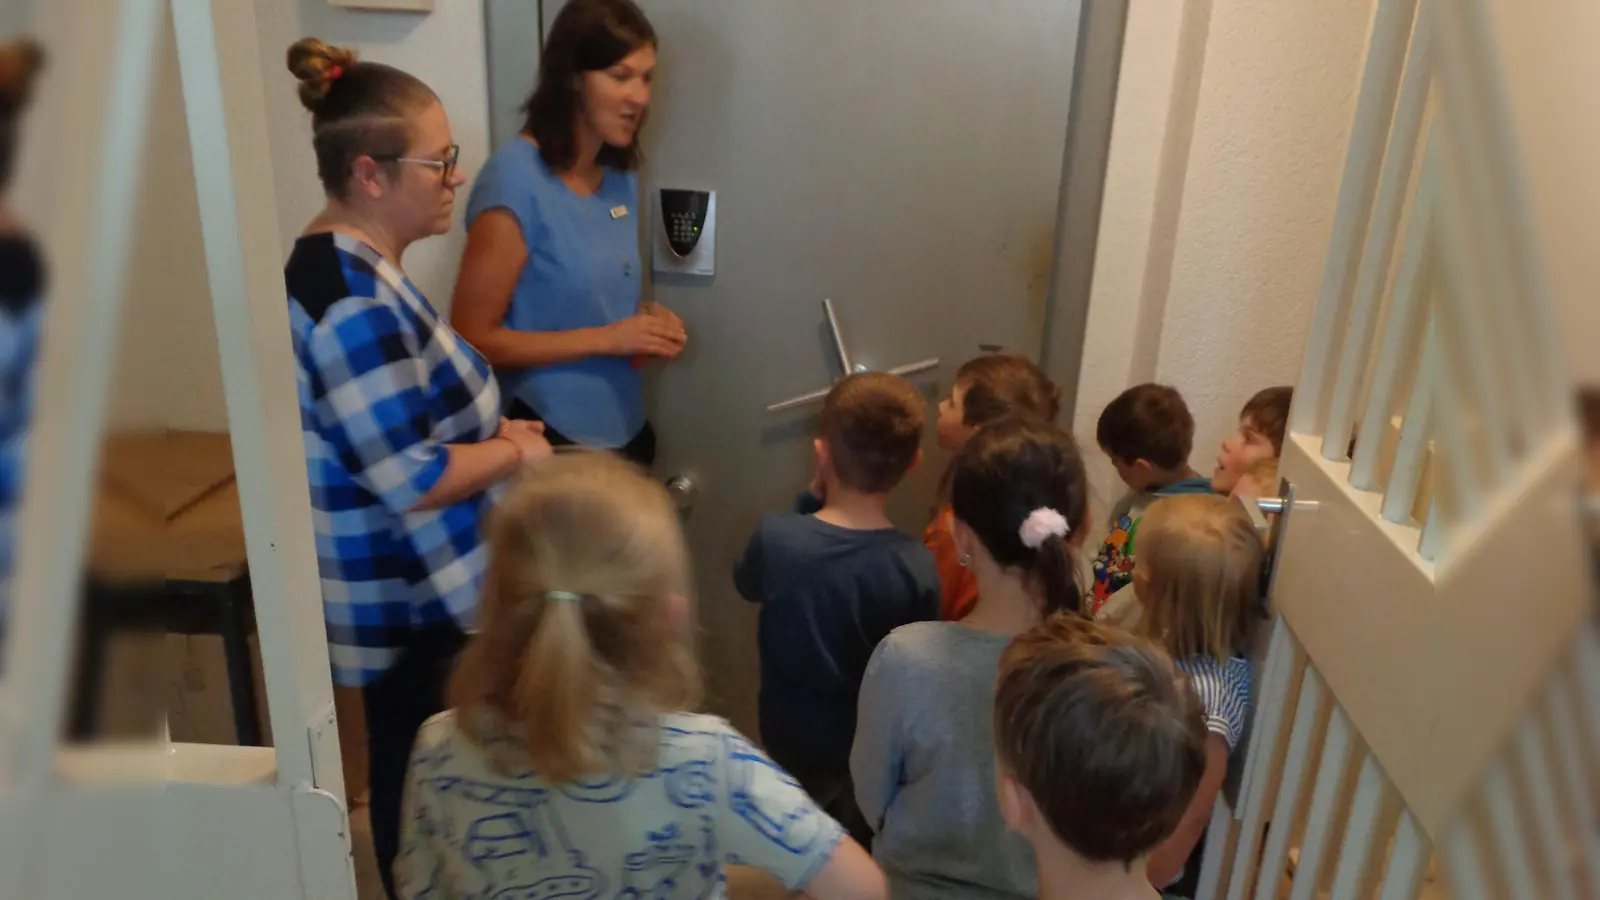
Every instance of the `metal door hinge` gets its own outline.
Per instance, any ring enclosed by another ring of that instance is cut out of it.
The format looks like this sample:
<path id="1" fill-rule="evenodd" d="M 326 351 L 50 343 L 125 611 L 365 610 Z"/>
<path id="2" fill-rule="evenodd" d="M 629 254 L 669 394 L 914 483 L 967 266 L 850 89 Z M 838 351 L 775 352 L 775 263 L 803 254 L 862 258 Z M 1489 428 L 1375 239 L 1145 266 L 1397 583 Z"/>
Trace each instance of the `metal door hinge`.
<path id="1" fill-rule="evenodd" d="M 353 849 L 347 808 L 341 799 L 330 792 L 309 786 L 301 786 L 291 794 L 291 806 L 297 843 L 300 849 L 300 875 L 306 897 L 327 898 L 331 900 L 355 900 L 358 896 L 354 873 Z"/>
<path id="2" fill-rule="evenodd" d="M 321 789 L 327 787 L 329 772 L 339 772 L 342 780 L 342 763 L 339 747 L 336 707 L 330 700 L 313 718 L 307 729 L 314 787 Z"/>

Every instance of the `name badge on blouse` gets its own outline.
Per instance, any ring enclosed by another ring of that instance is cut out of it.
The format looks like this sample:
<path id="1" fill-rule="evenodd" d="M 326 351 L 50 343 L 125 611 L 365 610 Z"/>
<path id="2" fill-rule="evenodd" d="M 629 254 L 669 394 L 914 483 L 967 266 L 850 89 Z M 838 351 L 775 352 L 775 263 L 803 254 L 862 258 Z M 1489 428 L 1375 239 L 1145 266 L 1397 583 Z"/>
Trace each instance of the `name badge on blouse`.
<path id="1" fill-rule="evenodd" d="M 619 205 L 610 209 L 610 215 L 612 219 L 620 219 L 628 216 L 629 214 L 628 208 L 624 205 Z"/>

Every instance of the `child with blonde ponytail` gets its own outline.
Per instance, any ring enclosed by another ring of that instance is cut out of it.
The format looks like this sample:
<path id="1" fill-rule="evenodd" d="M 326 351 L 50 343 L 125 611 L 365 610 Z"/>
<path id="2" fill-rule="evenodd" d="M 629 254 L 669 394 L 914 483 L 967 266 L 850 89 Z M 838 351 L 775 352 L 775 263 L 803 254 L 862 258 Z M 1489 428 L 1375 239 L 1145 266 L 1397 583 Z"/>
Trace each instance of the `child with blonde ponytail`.
<path id="1" fill-rule="evenodd" d="M 448 694 L 452 709 L 429 720 L 417 736 L 406 787 L 403 843 L 395 872 L 401 896 L 547 896 L 687 898 L 722 894 L 722 864 L 730 859 L 766 870 L 789 888 L 824 896 L 880 900 L 887 893 L 882 876 L 867 854 L 780 769 L 723 720 L 686 711 L 698 701 L 700 677 L 689 647 L 689 563 L 675 509 L 661 486 L 612 454 L 580 451 L 558 455 L 517 485 L 484 525 L 490 554 L 478 633 L 463 653 Z"/>

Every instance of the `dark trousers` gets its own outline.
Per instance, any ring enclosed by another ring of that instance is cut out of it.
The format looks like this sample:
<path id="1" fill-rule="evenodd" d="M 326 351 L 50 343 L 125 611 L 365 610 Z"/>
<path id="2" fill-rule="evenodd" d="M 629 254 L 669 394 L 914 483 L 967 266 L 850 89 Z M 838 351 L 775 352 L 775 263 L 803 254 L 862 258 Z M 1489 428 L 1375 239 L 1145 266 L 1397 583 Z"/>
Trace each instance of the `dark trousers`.
<path id="1" fill-rule="evenodd" d="M 627 459 L 647 469 L 653 467 L 657 454 L 657 438 L 653 427 L 647 422 L 637 435 L 615 452 Z M 543 417 L 526 403 L 518 398 L 512 398 L 506 406 L 505 417 L 513 419 L 544 422 Z M 576 446 L 577 442 L 546 424 L 544 434 L 553 447 Z"/>
<path id="2" fill-rule="evenodd" d="M 370 814 L 375 857 L 386 894 L 395 896 L 392 869 L 399 847 L 402 796 L 410 753 L 418 730 L 427 719 L 445 708 L 445 689 L 455 657 L 466 643 L 466 636 L 453 624 L 446 623 L 414 629 L 394 666 L 362 690 L 368 741 Z"/>

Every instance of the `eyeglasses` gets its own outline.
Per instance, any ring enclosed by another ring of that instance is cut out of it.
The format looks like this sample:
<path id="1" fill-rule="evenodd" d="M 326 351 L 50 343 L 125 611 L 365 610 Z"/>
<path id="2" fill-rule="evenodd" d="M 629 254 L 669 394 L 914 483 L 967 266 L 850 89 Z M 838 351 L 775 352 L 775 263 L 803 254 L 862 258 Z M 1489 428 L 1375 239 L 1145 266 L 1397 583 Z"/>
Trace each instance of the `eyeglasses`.
<path id="1" fill-rule="evenodd" d="M 396 162 L 417 164 L 441 170 L 441 181 L 449 181 L 456 169 L 458 163 L 460 150 L 459 145 L 451 145 L 445 159 L 414 158 L 401 156 L 374 157 L 381 161 L 385 159 Z"/>

